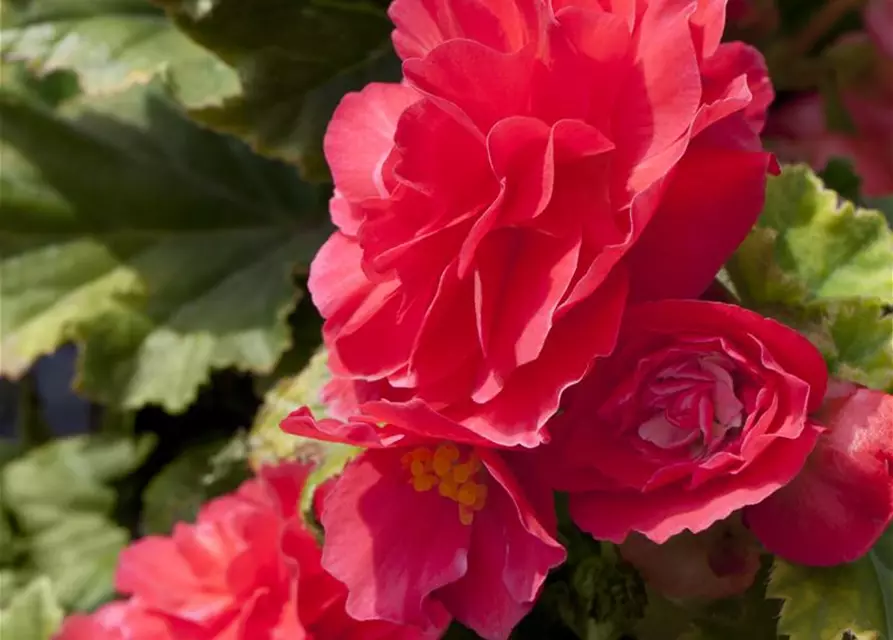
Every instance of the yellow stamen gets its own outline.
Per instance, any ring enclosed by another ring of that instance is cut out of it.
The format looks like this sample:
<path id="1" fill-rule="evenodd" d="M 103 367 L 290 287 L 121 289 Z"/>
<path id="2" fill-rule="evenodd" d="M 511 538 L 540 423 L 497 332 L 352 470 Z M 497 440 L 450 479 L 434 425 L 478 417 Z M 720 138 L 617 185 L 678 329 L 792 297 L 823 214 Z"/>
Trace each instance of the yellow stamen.
<path id="1" fill-rule="evenodd" d="M 459 490 L 459 486 L 455 483 L 447 479 L 442 479 L 438 487 L 440 495 L 452 499 L 456 501 Z"/>
<path id="2" fill-rule="evenodd" d="M 436 486 L 440 495 L 457 503 L 459 510 L 459 519 L 462 524 L 468 525 L 472 524 L 474 512 L 479 511 L 485 506 L 488 486 L 475 480 L 476 476 L 484 468 L 476 453 L 471 453 L 464 462 L 460 462 L 461 452 L 456 445 L 449 443 L 439 445 L 434 451 L 427 447 L 418 447 L 401 456 L 401 465 L 410 472 L 409 481 L 415 491 L 422 492 L 429 491 Z"/>
<path id="3" fill-rule="evenodd" d="M 433 488 L 437 483 L 437 479 L 435 476 L 428 474 L 419 475 L 413 476 L 412 481 L 414 489 L 419 492 L 427 491 Z"/>

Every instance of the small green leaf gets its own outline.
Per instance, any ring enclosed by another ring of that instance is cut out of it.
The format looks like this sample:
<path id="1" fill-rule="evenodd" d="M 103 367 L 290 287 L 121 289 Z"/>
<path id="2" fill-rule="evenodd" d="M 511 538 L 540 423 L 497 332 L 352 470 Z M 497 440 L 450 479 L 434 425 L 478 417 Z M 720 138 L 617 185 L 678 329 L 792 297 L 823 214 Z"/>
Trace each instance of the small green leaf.
<path id="1" fill-rule="evenodd" d="M 151 437 L 136 441 L 124 438 L 110 440 L 98 437 L 81 436 L 54 441 L 31 451 L 7 465 L 0 475 L 0 486 L 4 500 L 23 533 L 27 535 L 32 565 L 52 580 L 61 603 L 76 609 L 90 609 L 113 594 L 112 580 L 118 554 L 129 539 L 128 533 L 108 519 L 115 505 L 116 495 L 108 484 L 125 476 L 140 466 L 154 445 Z"/>
<path id="2" fill-rule="evenodd" d="M 883 305 L 877 301 L 866 299 L 842 299 L 833 301 L 818 301 L 802 305 L 775 305 L 764 307 L 762 311 L 799 330 L 821 351 L 828 365 L 830 373 L 872 388 L 893 392 L 893 315 L 887 314 Z"/>
<path id="3" fill-rule="evenodd" d="M 142 530 L 144 534 L 169 534 L 176 522 L 193 522 L 202 505 L 215 497 L 236 489 L 247 476 L 247 464 L 238 473 L 234 467 L 230 467 L 230 472 L 220 477 L 213 477 L 215 456 L 228 446 L 228 442 L 212 441 L 190 447 L 155 475 L 143 492 Z"/>
<path id="4" fill-rule="evenodd" d="M 890 640 L 893 636 L 893 529 L 889 529 L 868 555 L 852 563 L 824 568 L 792 565 L 780 559 L 776 559 L 768 590 L 768 596 L 784 601 L 779 622 L 779 632 L 789 636 L 790 640 L 840 640 L 847 631 L 861 640 Z"/>
<path id="5" fill-rule="evenodd" d="M 158 73 L 169 69 L 201 67 L 213 74 L 215 65 L 225 72 L 226 66 L 175 28 L 163 11 L 146 0 L 32 0 L 26 3 L 4 5 L 4 27 L 0 34 L 0 52 L 5 60 L 25 60 L 30 68 L 41 75 L 58 70 L 74 70 L 77 74 L 86 93 L 103 93 L 116 91 L 135 83 L 145 84 Z"/>
<path id="6" fill-rule="evenodd" d="M 104 97 L 85 97 L 66 104 L 59 115 L 21 96 L 0 92 L 3 169 L 0 182 L 0 347 L 4 355 L 0 368 L 7 375 L 20 375 L 37 357 L 74 338 L 83 345 L 78 384 L 82 390 L 103 403 L 131 410 L 153 402 L 172 412 L 184 411 L 213 370 L 230 367 L 259 373 L 271 371 L 290 342 L 286 317 L 299 295 L 292 278 L 295 268 L 304 269 L 328 230 L 319 190 L 300 182 L 291 167 L 254 156 L 243 143 L 202 129 L 188 120 L 151 85 Z"/>
<path id="7" fill-rule="evenodd" d="M 258 0 L 248 3 L 241 0 L 160 0 L 180 28 L 199 43 L 220 55 L 238 74 L 238 87 L 234 89 L 233 71 L 175 68 L 167 75 L 172 92 L 186 105 L 197 119 L 217 129 L 243 137 L 257 149 L 297 163 L 308 176 L 324 180 L 329 175 L 321 153 L 322 135 L 333 109 L 343 94 L 374 80 L 399 80 L 399 67 L 388 39 L 393 26 L 385 15 L 386 0 Z"/>
<path id="8" fill-rule="evenodd" d="M 251 449 L 250 460 L 255 467 L 285 459 L 298 459 L 312 462 L 317 466 L 307 480 L 302 498 L 302 511 L 307 512 L 310 507 L 313 493 L 319 484 L 342 471 L 344 467 L 361 450 L 356 447 L 338 443 L 324 442 L 288 434 L 280 430 L 280 423 L 290 412 L 302 406 L 309 407 L 317 419 L 326 417 L 327 411 L 320 398 L 321 390 L 330 377 L 325 349 L 320 348 L 311 358 L 302 372 L 295 376 L 282 379 L 268 391 L 251 429 L 250 442 Z"/>
<path id="9" fill-rule="evenodd" d="M 45 577 L 39 577 L 12 597 L 8 605 L 0 611 L 0 637 L 4 640 L 50 640 L 56 632 L 61 624 L 64 612 L 56 600 L 50 580 Z"/>
<path id="10" fill-rule="evenodd" d="M 889 303 L 893 300 L 893 235 L 880 212 L 857 208 L 848 202 L 841 202 L 835 192 L 824 188 L 822 183 L 806 166 L 789 166 L 778 176 L 769 180 L 765 207 L 756 227 L 729 262 L 727 268 L 738 293 L 747 304 L 758 308 L 768 304 L 794 304 L 819 299 L 870 297 Z"/>

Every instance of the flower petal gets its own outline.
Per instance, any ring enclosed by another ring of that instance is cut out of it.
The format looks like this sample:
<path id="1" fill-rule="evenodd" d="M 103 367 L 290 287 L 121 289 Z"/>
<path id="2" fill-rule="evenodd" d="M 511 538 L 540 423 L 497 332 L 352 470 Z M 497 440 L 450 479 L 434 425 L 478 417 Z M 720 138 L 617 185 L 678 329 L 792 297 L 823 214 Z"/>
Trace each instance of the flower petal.
<path id="1" fill-rule="evenodd" d="M 795 563 L 824 566 L 853 561 L 861 556 L 873 545 L 893 519 L 893 396 L 838 380 L 830 386 L 825 402 L 816 418 L 830 430 L 822 437 L 802 472 L 789 484 L 763 502 L 747 509 L 745 515 L 746 523 L 769 550 Z"/>
<path id="2" fill-rule="evenodd" d="M 348 588 L 347 613 L 358 620 L 384 620 L 426 627 L 442 625 L 448 614 L 431 594 L 438 589 L 461 578 L 467 571 L 470 528 L 460 522 L 456 504 L 433 491 L 417 492 L 407 481 L 400 459 L 405 450 L 368 451 L 349 464 L 326 499 L 321 520 L 326 533 L 322 563 L 324 568 Z"/>
<path id="3" fill-rule="evenodd" d="M 691 490 L 684 490 L 677 486 L 670 486 L 643 493 L 630 491 L 604 491 L 579 493 L 570 495 L 570 511 L 575 523 L 595 538 L 620 543 L 633 531 L 638 531 L 654 542 L 661 544 L 685 530 L 700 532 L 739 509 L 762 501 L 788 483 L 801 470 L 819 435 L 820 428 L 808 428 L 798 440 L 777 439 L 761 457 L 758 464 L 752 464 L 728 482 L 718 479 Z"/>

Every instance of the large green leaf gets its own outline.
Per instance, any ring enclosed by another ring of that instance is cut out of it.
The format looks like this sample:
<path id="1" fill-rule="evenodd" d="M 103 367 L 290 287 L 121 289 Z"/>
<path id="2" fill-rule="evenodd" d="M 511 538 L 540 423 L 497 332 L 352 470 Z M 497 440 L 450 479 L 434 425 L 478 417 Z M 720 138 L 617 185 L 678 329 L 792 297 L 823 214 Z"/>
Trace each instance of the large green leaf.
<path id="1" fill-rule="evenodd" d="M 790 640 L 840 640 L 848 631 L 861 640 L 893 640 L 893 529 L 891 527 L 868 554 L 856 562 L 827 568 L 796 566 L 777 558 L 768 589 L 768 596 L 784 601 L 779 622 L 779 632 L 789 636 Z"/>
<path id="2" fill-rule="evenodd" d="M 5 60 L 25 60 L 33 70 L 43 73 L 61 69 L 69 69 L 77 72 L 84 90 L 89 93 L 115 91 L 134 83 L 146 83 L 157 73 L 174 68 L 188 70 L 201 69 L 208 73 L 226 73 L 225 65 L 176 29 L 163 11 L 146 0 L 24 0 L 4 6 L 4 27 L 0 34 L 0 52 Z"/>
<path id="3" fill-rule="evenodd" d="M 128 533 L 108 519 L 116 503 L 116 493 L 107 484 L 128 474 L 141 464 L 152 447 L 152 440 L 146 439 L 136 442 L 126 438 L 107 440 L 96 437 L 81 436 L 55 441 L 34 450 L 7 465 L 0 476 L 0 486 L 5 502 L 28 540 L 31 561 L 39 571 L 50 578 L 61 603 L 76 609 L 90 609 L 113 594 L 112 580 L 118 554 L 129 539 Z"/>
<path id="4" fill-rule="evenodd" d="M 237 91 L 231 77 L 220 69 L 172 68 L 168 76 L 172 90 L 184 104 L 192 108 L 193 115 L 211 126 L 241 136 L 260 150 L 296 162 L 306 174 L 316 178 L 328 176 L 321 152 L 322 135 L 332 111 L 344 93 L 375 79 L 399 79 L 399 71 L 388 38 L 392 26 L 385 14 L 387 0 L 253 0 L 160 0 L 181 29 L 226 61 L 238 73 Z"/>
<path id="5" fill-rule="evenodd" d="M 63 612 L 56 600 L 51 583 L 46 577 L 36 579 L 22 590 L 14 595 L 8 605 L 0 611 L 0 637 L 4 640 L 50 640 L 61 625 Z"/>
<path id="6" fill-rule="evenodd" d="M 765 207 L 757 225 L 726 267 L 743 302 L 754 305 L 801 303 L 816 299 L 871 297 L 887 303 L 893 302 L 893 236 L 881 212 L 857 208 L 823 186 L 822 182 L 806 166 L 787 166 L 780 177 L 770 178 Z"/>
<path id="7" fill-rule="evenodd" d="M 2 91 L 0 101 L 3 173 L 0 177 L 0 337 L 1 373 L 19 375 L 37 358 L 73 337 L 83 342 L 80 387 L 98 400 L 131 409 L 155 402 L 173 413 L 185 409 L 213 369 L 233 367 L 256 372 L 270 372 L 291 341 L 285 317 L 296 301 L 293 271 L 306 266 L 326 231 L 320 193 L 299 181 L 291 167 L 253 155 L 241 142 L 198 128 L 152 86 L 138 86 L 113 96 L 78 98 L 56 114 L 32 100 Z"/>

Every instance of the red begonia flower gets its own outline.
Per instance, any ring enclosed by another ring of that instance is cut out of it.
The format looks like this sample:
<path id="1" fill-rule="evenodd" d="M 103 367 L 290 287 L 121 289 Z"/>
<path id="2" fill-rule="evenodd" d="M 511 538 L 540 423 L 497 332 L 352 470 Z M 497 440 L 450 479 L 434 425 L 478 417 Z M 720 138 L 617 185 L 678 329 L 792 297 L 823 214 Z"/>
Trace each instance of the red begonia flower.
<path id="1" fill-rule="evenodd" d="M 346 587 L 322 569 L 320 547 L 297 513 L 301 492 L 310 469 L 306 464 L 287 463 L 261 469 L 258 478 L 245 482 L 236 492 L 213 500 L 202 508 L 194 525 L 178 524 L 170 537 L 150 536 L 139 540 L 121 554 L 117 576 L 117 590 L 132 597 L 127 601 L 110 604 L 91 615 L 73 616 L 66 621 L 56 640 L 421 640 L 437 637 L 442 629 L 425 630 L 379 621 L 357 621 L 345 613 Z"/>
<path id="2" fill-rule="evenodd" d="M 742 308 L 714 302 L 670 300 L 639 305 L 629 310 L 615 355 L 595 365 L 591 374 L 569 394 L 566 410 L 551 424 L 555 442 L 544 449 L 541 461 L 554 487 L 570 493 L 570 513 L 577 525 L 598 538 L 621 543 L 631 532 L 639 532 L 658 544 L 683 531 L 701 532 L 741 508 L 759 503 L 791 481 L 803 467 L 822 430 L 807 415 L 819 408 L 827 382 L 826 365 L 817 350 L 794 330 Z"/>
<path id="3" fill-rule="evenodd" d="M 376 620 L 438 628 L 453 617 L 489 640 L 504 639 L 533 605 L 549 569 L 563 562 L 566 552 L 556 540 L 556 525 L 550 489 L 529 475 L 525 455 L 480 447 L 481 438 L 459 427 L 427 425 L 402 428 L 355 419 L 347 423 L 327 419 L 316 421 L 305 407 L 292 413 L 281 425 L 289 433 L 369 447 L 352 462 L 324 495 L 320 519 L 326 533 L 321 566 L 348 587 L 347 613 L 360 620 Z"/>
<path id="4" fill-rule="evenodd" d="M 324 335 L 345 418 L 351 400 L 361 405 L 361 414 L 402 425 L 436 421 L 461 425 L 498 445 L 535 447 L 547 438 L 541 428 L 558 407 L 561 393 L 584 376 L 594 357 L 611 353 L 627 301 L 699 295 L 753 224 L 761 208 L 767 171 L 774 162 L 761 148 L 759 134 L 772 91 L 761 55 L 741 43 L 719 44 L 725 18 L 725 0 L 396 0 L 390 8 L 397 52 L 403 59 L 404 84 L 372 84 L 343 98 L 326 133 L 325 150 L 336 186 L 330 214 L 339 229 L 318 253 L 309 274 L 312 297 L 325 319 Z"/>
<path id="5" fill-rule="evenodd" d="M 824 566 L 853 561 L 870 549 L 893 520 L 893 396 L 848 382 L 833 381 L 815 419 L 827 428 L 802 471 L 793 481 L 761 503 L 748 509 L 745 513 L 746 523 L 770 551 L 796 563 Z"/>

